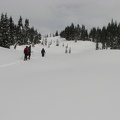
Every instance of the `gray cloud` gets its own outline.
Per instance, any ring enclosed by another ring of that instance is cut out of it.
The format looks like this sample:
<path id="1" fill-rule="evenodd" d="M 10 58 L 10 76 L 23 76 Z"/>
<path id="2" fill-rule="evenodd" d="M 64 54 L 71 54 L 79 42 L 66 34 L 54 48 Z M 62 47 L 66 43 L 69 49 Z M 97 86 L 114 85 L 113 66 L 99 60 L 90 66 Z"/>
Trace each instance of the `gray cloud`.
<path id="1" fill-rule="evenodd" d="M 64 29 L 67 25 L 69 25 L 73 22 L 74 24 L 78 24 L 82 25 L 83 24 L 89 29 L 95 26 L 96 28 L 97 26 L 101 27 L 108 24 L 108 22 L 110 22 L 112 18 L 117 21 L 120 22 L 120 18 L 119 14 L 120 8 L 120 1 L 118 0 L 100 0 L 102 1 L 96 0 L 66 0 L 62 1 L 58 0 L 14 0 L 0 0 L 0 11 L 4 13 L 8 13 L 8 16 L 12 16 L 14 21 L 17 22 L 19 18 L 20 14 L 24 19 L 28 18 L 30 21 L 30 25 L 35 27 L 39 31 L 43 34 L 46 33 L 55 33 L 56 30 L 60 31 Z"/>

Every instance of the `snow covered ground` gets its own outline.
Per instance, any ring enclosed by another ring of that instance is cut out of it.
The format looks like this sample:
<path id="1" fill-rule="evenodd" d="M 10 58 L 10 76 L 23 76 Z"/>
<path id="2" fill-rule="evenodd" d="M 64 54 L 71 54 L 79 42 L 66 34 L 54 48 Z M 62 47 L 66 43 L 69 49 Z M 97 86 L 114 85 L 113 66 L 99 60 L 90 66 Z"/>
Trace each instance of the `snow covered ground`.
<path id="1" fill-rule="evenodd" d="M 32 53 L 31 60 L 23 61 L 23 50 L 25 46 L 18 46 L 15 51 L 11 46 L 11 49 L 0 48 L 0 56 L 1 54 L 0 63 L 0 120 L 120 120 L 120 57 L 120 50 L 102 50 L 96 51 L 94 43 L 87 41 L 80 41 L 76 43 L 72 41 L 66 41 L 63 39 L 58 38 L 53 38 L 48 38 L 48 42 L 52 40 L 52 44 L 49 49 L 48 46 L 37 45 L 33 48 L 32 46 Z M 46 56 L 42 59 L 40 52 L 43 47 L 45 48 L 46 52 Z M 71 54 L 65 54 L 65 46 L 71 47 Z M 58 39 L 60 42 L 59 46 L 56 46 L 56 40 Z M 62 46 L 64 42 L 64 47 Z"/>

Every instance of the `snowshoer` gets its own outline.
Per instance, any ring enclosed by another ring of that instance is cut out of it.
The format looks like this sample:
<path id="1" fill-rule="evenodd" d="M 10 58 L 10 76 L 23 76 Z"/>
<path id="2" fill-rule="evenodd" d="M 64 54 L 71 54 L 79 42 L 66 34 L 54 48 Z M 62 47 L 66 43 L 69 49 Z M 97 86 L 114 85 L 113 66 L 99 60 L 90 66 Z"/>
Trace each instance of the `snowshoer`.
<path id="1" fill-rule="evenodd" d="M 30 59 L 31 55 L 31 44 L 28 48 L 28 59 Z"/>
<path id="2" fill-rule="evenodd" d="M 45 54 L 46 53 L 44 48 L 42 48 L 41 52 L 43 58 Z"/>
<path id="3" fill-rule="evenodd" d="M 66 46 L 65 51 L 66 54 L 68 51 Z"/>
<path id="4" fill-rule="evenodd" d="M 69 49 L 69 53 L 71 53 L 71 46 Z"/>
<path id="5" fill-rule="evenodd" d="M 27 60 L 28 52 L 28 47 L 27 45 L 24 49 L 24 60 Z"/>

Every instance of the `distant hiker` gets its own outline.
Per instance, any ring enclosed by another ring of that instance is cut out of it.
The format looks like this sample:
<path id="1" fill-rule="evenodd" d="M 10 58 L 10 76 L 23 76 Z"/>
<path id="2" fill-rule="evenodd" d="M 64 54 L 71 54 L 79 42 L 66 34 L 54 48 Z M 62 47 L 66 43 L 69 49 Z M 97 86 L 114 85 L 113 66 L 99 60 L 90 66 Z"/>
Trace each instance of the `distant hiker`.
<path id="1" fill-rule="evenodd" d="M 71 53 L 71 46 L 69 49 L 69 53 Z"/>
<path id="2" fill-rule="evenodd" d="M 24 60 L 27 60 L 28 52 L 28 47 L 27 45 L 24 49 Z"/>
<path id="3" fill-rule="evenodd" d="M 46 53 L 44 48 L 42 48 L 41 52 L 43 58 L 45 54 Z"/>
<path id="4" fill-rule="evenodd" d="M 68 52 L 67 47 L 66 45 L 65 49 L 65 53 L 67 53 Z"/>
<path id="5" fill-rule="evenodd" d="M 30 59 L 31 55 L 31 44 L 28 48 L 28 59 Z"/>

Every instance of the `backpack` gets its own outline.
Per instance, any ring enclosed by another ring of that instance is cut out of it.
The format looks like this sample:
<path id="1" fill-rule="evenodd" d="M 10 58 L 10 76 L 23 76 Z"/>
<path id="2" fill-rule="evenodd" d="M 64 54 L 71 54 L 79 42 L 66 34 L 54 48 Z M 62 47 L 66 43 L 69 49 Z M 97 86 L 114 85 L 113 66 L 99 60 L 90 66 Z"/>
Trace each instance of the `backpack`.
<path id="1" fill-rule="evenodd" d="M 28 51 L 27 46 L 24 50 L 24 53 L 28 53 Z"/>

